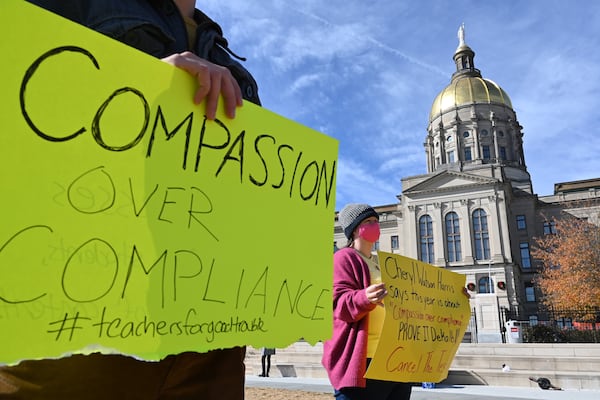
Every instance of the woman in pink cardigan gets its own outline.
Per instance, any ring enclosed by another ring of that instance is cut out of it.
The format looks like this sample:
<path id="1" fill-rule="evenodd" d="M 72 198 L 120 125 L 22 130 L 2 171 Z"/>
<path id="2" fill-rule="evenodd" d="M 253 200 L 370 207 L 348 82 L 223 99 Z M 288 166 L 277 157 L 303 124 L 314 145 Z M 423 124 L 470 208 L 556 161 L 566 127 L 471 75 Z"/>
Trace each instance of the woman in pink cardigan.
<path id="1" fill-rule="evenodd" d="M 339 221 L 348 240 L 348 246 L 334 253 L 334 271 L 333 304 L 334 308 L 333 337 L 324 343 L 323 363 L 335 392 L 334 396 L 339 400 L 378 400 L 382 399 L 409 400 L 411 395 L 411 384 L 395 382 L 365 379 L 364 374 L 373 355 L 381 332 L 385 310 L 382 302 L 387 293 L 381 278 L 379 267 L 371 252 L 373 245 L 379 238 L 380 231 L 377 212 L 370 206 L 365 204 L 347 204 L 339 214 Z"/>

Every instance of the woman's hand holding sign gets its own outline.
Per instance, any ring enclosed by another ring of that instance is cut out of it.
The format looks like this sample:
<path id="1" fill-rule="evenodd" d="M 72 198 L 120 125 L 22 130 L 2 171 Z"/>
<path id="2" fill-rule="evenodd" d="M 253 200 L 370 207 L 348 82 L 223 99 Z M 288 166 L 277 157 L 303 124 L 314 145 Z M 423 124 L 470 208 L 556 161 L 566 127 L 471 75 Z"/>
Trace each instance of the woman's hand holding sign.
<path id="1" fill-rule="evenodd" d="M 383 301 L 384 297 L 389 293 L 382 282 L 378 284 L 374 284 L 369 286 L 365 289 L 367 298 L 371 303 L 383 306 Z"/>

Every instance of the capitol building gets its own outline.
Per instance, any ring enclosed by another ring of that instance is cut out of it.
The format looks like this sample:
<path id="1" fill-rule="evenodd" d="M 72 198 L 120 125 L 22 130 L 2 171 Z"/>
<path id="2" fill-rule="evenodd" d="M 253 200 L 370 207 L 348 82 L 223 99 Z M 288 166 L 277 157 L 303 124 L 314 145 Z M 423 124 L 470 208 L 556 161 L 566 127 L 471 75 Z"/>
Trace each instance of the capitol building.
<path id="1" fill-rule="evenodd" d="M 374 206 L 380 214 L 381 236 L 374 249 L 403 255 L 466 275 L 467 286 L 471 295 L 472 319 L 465 338 L 475 342 L 490 343 L 507 341 L 504 322 L 510 319 L 532 324 L 546 322 L 548 317 L 539 301 L 540 291 L 535 287 L 534 279 L 541 265 L 530 254 L 536 237 L 556 232 L 552 218 L 560 218 L 563 210 L 600 225 L 600 178 L 556 183 L 552 195 L 539 196 L 533 192 L 531 177 L 528 171 L 523 146 L 524 136 L 509 96 L 497 83 L 484 77 L 475 66 L 475 52 L 465 43 L 463 26 L 459 31 L 459 44 L 453 56 L 456 70 L 451 76 L 450 83 L 433 99 L 424 144 L 427 174 L 403 177 L 397 203 Z M 346 246 L 346 239 L 335 217 L 334 249 Z"/>

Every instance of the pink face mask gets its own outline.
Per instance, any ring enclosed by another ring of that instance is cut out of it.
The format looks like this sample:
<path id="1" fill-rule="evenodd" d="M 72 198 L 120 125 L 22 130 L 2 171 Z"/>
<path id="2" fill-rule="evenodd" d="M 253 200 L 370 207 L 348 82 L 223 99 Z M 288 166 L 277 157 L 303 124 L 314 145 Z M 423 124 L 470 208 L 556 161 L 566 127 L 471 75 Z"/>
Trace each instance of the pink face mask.
<path id="1" fill-rule="evenodd" d="M 379 239 L 380 235 L 380 227 L 378 221 L 373 221 L 373 222 L 361 225 L 358 231 L 358 236 L 363 239 L 369 242 L 374 243 Z"/>

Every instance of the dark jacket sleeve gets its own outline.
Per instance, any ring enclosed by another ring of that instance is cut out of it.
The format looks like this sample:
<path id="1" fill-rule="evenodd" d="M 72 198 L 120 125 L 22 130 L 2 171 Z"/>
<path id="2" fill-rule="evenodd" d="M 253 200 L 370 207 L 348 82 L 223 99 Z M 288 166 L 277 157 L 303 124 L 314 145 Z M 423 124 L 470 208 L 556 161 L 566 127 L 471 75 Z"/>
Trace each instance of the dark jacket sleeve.
<path id="1" fill-rule="evenodd" d="M 27 0 L 27 1 L 71 20 L 78 23 L 83 24 L 84 18 L 84 10 L 88 8 L 87 4 L 89 0 Z"/>
<path id="2" fill-rule="evenodd" d="M 195 13 L 195 19 L 198 24 L 196 43 L 190 48 L 184 21 L 172 0 L 26 0 L 32 3 L 110 37 L 154 57 L 162 58 L 188 50 L 211 62 L 228 68 L 239 85 L 244 99 L 259 105 L 258 86 L 252 75 L 240 63 L 243 59 L 230 50 L 219 25 L 198 9 Z"/>

